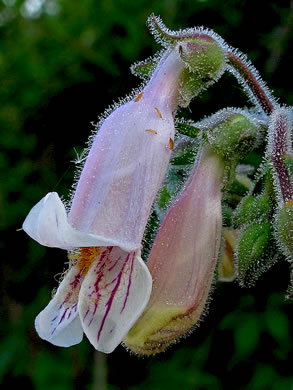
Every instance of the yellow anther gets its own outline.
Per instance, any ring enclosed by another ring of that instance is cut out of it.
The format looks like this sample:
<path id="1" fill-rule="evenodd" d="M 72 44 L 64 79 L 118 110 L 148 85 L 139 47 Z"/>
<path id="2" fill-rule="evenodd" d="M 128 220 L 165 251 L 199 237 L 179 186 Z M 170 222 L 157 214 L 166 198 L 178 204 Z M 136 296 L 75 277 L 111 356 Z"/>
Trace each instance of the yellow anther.
<path id="1" fill-rule="evenodd" d="M 155 109 L 160 119 L 161 117 L 162 119 L 162 115 L 160 111 L 156 106 Z"/>
<path id="2" fill-rule="evenodd" d="M 83 274 L 87 273 L 90 267 L 96 258 L 101 252 L 101 247 L 82 247 L 72 253 L 70 252 L 69 251 L 68 256 L 69 260 L 73 260 L 76 261 L 76 266 L 80 269 Z"/>
<path id="3" fill-rule="evenodd" d="M 142 98 L 143 94 L 142 92 L 140 93 L 139 94 L 134 100 L 134 102 L 137 102 Z"/>
<path id="4" fill-rule="evenodd" d="M 147 129 L 144 131 L 149 132 L 153 134 L 157 134 L 157 131 L 152 129 Z"/>
<path id="5" fill-rule="evenodd" d="M 174 148 L 174 142 L 172 138 L 170 138 L 169 141 L 169 147 L 172 152 Z"/>

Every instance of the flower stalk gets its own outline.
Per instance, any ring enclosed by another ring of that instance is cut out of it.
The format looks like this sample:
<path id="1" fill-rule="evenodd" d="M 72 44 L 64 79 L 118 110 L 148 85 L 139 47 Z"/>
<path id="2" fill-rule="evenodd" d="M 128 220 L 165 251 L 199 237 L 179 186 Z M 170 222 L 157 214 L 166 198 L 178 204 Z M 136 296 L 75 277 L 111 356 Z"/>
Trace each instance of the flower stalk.
<path id="1" fill-rule="evenodd" d="M 236 73 L 236 77 L 239 78 L 242 83 L 250 92 L 259 106 L 260 106 L 267 115 L 270 115 L 276 105 L 275 99 L 274 99 L 262 80 L 259 75 L 255 68 L 248 62 L 244 55 L 236 50 L 230 48 L 226 51 L 227 59 L 227 63 L 233 68 L 232 73 Z"/>

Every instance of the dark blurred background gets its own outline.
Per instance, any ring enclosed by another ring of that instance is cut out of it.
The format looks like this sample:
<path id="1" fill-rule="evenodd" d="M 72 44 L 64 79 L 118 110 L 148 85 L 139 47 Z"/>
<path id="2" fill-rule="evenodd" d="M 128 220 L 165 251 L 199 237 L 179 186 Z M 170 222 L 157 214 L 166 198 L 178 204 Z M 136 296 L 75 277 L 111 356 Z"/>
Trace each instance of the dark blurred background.
<path id="1" fill-rule="evenodd" d="M 0 382 L 4 390 L 20 386 L 36 390 L 172 389 L 261 389 L 286 390 L 293 389 L 292 304 L 283 300 L 289 281 L 288 264 L 283 260 L 261 277 L 254 288 L 242 289 L 235 283 L 218 283 L 213 292 L 208 314 L 200 326 L 187 338 L 156 358 L 141 358 L 129 354 L 122 346 L 109 356 L 95 352 L 85 337 L 81 344 L 67 349 L 55 347 L 37 337 L 34 327 L 34 318 L 49 301 L 52 289 L 57 286 L 56 276 L 63 271 L 66 254 L 63 250 L 43 248 L 18 230 L 31 207 L 49 191 L 56 191 L 66 198 L 73 180 L 74 168 L 73 161 L 85 145 L 87 138 L 99 116 L 114 100 L 124 96 L 141 83 L 128 70 L 133 62 L 144 59 L 159 49 L 145 26 L 146 18 L 153 12 L 162 17 L 167 26 L 173 29 L 202 25 L 213 29 L 229 43 L 247 54 L 282 103 L 293 105 L 292 80 L 293 53 L 292 36 L 293 4 L 288 0 L 85 0 L 0 0 L 0 169 L 1 175 L 0 192 L 1 300 Z M 195 120 L 226 106 L 242 106 L 247 104 L 247 99 L 234 79 L 225 74 L 220 81 L 191 103 L 191 116 Z"/>

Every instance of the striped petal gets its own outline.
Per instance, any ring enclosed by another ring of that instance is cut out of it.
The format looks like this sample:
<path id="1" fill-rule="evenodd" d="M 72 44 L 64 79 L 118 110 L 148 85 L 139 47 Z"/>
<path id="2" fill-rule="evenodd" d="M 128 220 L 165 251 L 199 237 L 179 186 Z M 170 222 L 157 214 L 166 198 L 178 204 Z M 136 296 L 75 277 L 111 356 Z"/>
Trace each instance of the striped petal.
<path id="1" fill-rule="evenodd" d="M 111 352 L 117 347 L 143 311 L 149 299 L 151 291 L 152 279 L 146 266 L 139 256 L 134 252 L 128 253 L 117 247 L 111 247 L 104 250 L 93 263 L 82 284 L 79 296 L 78 308 L 83 328 L 85 333 L 90 341 L 97 350 L 107 353 Z"/>
<path id="2" fill-rule="evenodd" d="M 55 295 L 43 311 L 36 317 L 35 324 L 36 329 L 40 337 L 58 346 L 68 347 L 72 345 L 77 344 L 83 339 L 83 331 L 78 314 L 77 303 L 78 299 L 78 295 L 82 281 L 84 277 L 81 269 L 77 266 L 73 266 L 68 272 L 59 287 Z"/>
<path id="3" fill-rule="evenodd" d="M 76 188 L 68 218 L 71 225 L 80 231 L 84 231 L 116 241 L 112 246 L 118 246 L 128 252 L 134 251 L 140 248 L 146 224 L 148 220 L 153 202 L 165 176 L 171 154 L 175 130 L 172 112 L 176 106 L 178 85 L 183 68 L 183 64 L 177 49 L 167 53 L 151 80 L 140 94 L 132 100 L 117 108 L 106 118 L 96 134 Z"/>

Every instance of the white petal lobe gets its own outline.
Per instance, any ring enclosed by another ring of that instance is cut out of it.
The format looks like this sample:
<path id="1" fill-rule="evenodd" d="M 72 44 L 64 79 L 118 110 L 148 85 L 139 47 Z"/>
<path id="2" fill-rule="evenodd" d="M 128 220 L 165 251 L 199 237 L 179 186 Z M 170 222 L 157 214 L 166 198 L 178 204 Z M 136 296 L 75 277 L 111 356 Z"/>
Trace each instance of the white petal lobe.
<path id="1" fill-rule="evenodd" d="M 80 270 L 74 265 L 67 274 L 60 285 L 54 297 L 45 308 L 36 318 L 35 325 L 37 331 L 40 337 L 58 346 L 68 347 L 72 345 L 77 344 L 83 339 L 83 332 L 78 313 L 77 304 L 78 294 L 83 277 Z"/>
<path id="2" fill-rule="evenodd" d="M 84 331 L 90 341 L 97 350 L 107 353 L 112 352 L 120 343 L 143 311 L 149 299 L 151 291 L 152 279 L 146 266 L 139 256 L 134 252 L 127 253 L 116 247 L 105 249 L 94 262 L 85 278 L 80 291 L 78 307 L 80 317 Z"/>
<path id="3" fill-rule="evenodd" d="M 48 193 L 48 194 L 37 203 L 30 211 L 23 224 L 23 230 L 31 237 L 42 245 L 50 247 L 56 247 L 64 249 L 71 249 L 79 247 L 88 247 L 92 246 L 96 247 L 101 246 L 108 246 L 117 245 L 123 248 L 123 243 L 114 241 L 110 239 L 89 233 L 76 230 L 68 223 L 66 211 L 64 205 L 56 192 Z M 123 249 L 132 250 L 138 248 L 131 246 Z"/>

